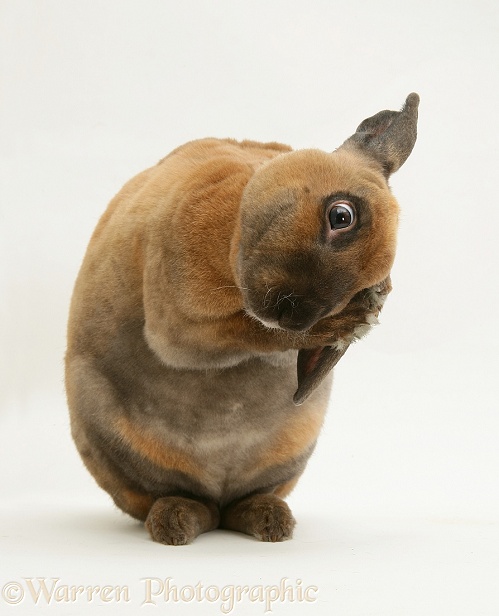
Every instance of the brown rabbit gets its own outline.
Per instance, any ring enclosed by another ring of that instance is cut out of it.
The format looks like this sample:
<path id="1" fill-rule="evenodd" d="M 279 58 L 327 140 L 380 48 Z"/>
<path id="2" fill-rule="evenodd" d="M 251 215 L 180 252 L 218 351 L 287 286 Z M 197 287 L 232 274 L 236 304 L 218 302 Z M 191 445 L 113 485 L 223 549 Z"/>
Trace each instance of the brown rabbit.
<path id="1" fill-rule="evenodd" d="M 383 111 L 361 123 L 355 134 L 333 153 L 311 150 L 294 151 L 277 143 L 208 139 L 188 143 L 128 182 L 110 204 L 94 231 L 76 283 L 69 317 L 66 384 L 74 440 L 87 468 L 123 511 L 144 522 L 153 539 L 166 544 L 188 544 L 200 533 L 220 527 L 240 531 L 266 541 L 280 541 L 291 537 L 295 521 L 284 499 L 303 471 L 316 442 L 328 402 L 331 369 L 354 339 L 361 337 L 374 322 L 390 288 L 389 275 L 395 254 L 398 207 L 386 181 L 406 161 L 416 140 L 418 95 L 410 94 L 401 112 Z"/>

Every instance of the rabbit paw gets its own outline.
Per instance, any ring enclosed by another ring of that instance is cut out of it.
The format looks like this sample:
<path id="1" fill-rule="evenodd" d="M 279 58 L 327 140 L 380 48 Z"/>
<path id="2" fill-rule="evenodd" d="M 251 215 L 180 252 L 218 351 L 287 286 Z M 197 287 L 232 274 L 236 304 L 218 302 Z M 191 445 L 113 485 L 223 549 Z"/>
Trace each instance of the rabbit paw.
<path id="1" fill-rule="evenodd" d="M 392 289 L 390 277 L 389 277 L 379 283 L 369 288 L 364 291 L 365 297 L 365 301 L 371 313 L 377 316 L 382 308 L 388 295 Z"/>
<path id="2" fill-rule="evenodd" d="M 383 281 L 356 294 L 342 312 L 332 317 L 333 329 L 337 334 L 334 345 L 338 351 L 344 351 L 351 343 L 360 339 L 366 335 L 371 329 L 375 325 L 379 323 L 378 316 L 391 289 L 391 282 L 389 277 Z"/>
<path id="3" fill-rule="evenodd" d="M 257 539 L 266 542 L 280 542 L 291 538 L 295 524 L 295 520 L 288 505 L 284 502 L 275 504 L 262 506 L 255 510 L 255 524 L 253 534 Z"/>
<path id="4" fill-rule="evenodd" d="M 218 513 L 206 504 L 192 499 L 172 496 L 158 499 L 152 506 L 145 523 L 146 527 L 154 541 L 168 545 L 183 545 L 191 543 L 198 535 L 218 526 Z"/>
<path id="5" fill-rule="evenodd" d="M 273 494 L 256 494 L 229 506 L 224 513 L 222 523 L 224 527 L 251 535 L 262 541 L 269 542 L 280 542 L 291 538 L 295 524 L 295 520 L 288 505 L 280 498 Z"/>

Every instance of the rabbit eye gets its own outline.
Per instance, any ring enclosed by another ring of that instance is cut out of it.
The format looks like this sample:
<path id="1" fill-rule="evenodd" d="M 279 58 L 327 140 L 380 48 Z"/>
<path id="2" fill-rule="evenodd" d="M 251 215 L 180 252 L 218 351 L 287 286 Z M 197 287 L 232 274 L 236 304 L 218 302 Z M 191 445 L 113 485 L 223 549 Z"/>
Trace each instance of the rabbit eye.
<path id="1" fill-rule="evenodd" d="M 333 230 L 349 228 L 352 225 L 355 219 L 355 212 L 351 204 L 343 202 L 333 204 L 328 213 L 330 225 Z"/>

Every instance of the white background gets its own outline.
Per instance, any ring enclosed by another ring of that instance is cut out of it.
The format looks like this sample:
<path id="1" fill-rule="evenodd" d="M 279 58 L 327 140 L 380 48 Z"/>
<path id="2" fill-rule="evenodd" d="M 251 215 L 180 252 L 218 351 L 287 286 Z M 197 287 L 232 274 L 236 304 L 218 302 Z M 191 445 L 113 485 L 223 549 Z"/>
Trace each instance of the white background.
<path id="1" fill-rule="evenodd" d="M 92 602 L 104 614 L 138 614 L 146 577 L 172 578 L 177 585 L 277 584 L 284 577 L 320 588 L 314 603 L 275 602 L 272 613 L 347 615 L 495 615 L 499 613 L 498 293 L 498 59 L 499 6 L 496 0 L 402 2 L 398 0 L 246 1 L 4 0 L 0 2 L 0 227 L 1 317 L 0 460 L 0 585 L 21 580 L 27 596 L 10 608 L 0 596 L 0 612 L 33 613 L 34 606 L 22 577 L 62 578 L 60 584 L 129 585 L 131 602 Z M 141 526 L 117 511 L 84 469 L 70 439 L 63 387 L 65 328 L 71 290 L 90 234 L 108 201 L 127 179 L 187 140 L 207 136 L 276 140 L 296 147 L 336 148 L 364 118 L 386 108 L 398 109 L 411 90 L 421 95 L 419 138 L 412 156 L 390 182 L 402 208 L 398 255 L 392 278 L 394 287 L 377 330 L 349 351 L 337 369 L 331 408 L 317 449 L 290 502 L 298 522 L 294 541 L 268 546 L 247 537 L 220 531 L 199 537 L 190 547 L 170 548 L 152 543 Z M 144 606 L 140 613 L 220 614 L 220 602 L 166 604 L 159 598 L 157 606 Z M 88 602 L 82 596 L 75 603 L 39 604 L 37 614 L 88 614 Z M 265 605 L 245 599 L 232 613 L 264 614 Z"/>

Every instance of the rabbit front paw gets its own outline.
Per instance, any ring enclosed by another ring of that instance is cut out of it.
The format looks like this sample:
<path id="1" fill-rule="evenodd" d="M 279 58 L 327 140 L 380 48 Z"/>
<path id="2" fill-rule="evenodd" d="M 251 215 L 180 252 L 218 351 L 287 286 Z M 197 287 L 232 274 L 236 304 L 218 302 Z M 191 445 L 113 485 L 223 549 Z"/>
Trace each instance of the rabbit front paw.
<path id="1" fill-rule="evenodd" d="M 351 343 L 360 339 L 366 335 L 371 329 L 371 328 L 379 323 L 378 318 L 380 312 L 391 289 L 391 282 L 389 277 L 381 282 L 371 287 L 365 289 L 356 294 L 342 312 L 332 317 L 331 320 L 332 330 L 336 335 L 332 342 L 338 351 L 344 351 Z"/>

